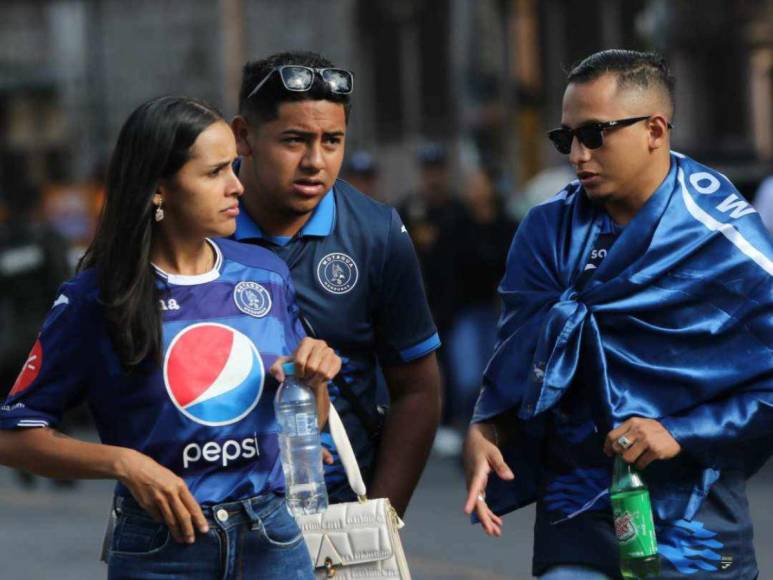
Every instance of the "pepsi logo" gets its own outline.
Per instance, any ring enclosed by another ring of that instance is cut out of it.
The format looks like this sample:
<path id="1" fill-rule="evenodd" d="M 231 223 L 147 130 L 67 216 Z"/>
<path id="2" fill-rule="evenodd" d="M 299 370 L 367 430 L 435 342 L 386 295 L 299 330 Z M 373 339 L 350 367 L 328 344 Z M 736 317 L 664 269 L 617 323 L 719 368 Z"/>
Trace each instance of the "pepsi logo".
<path id="1" fill-rule="evenodd" d="M 258 350 L 250 339 L 236 329 L 218 323 L 199 323 L 187 327 L 178 333 L 171 342 L 165 355 L 163 370 L 165 384 L 171 400 L 186 417 L 200 424 L 211 426 L 221 426 L 238 422 L 254 409 L 260 398 L 264 382 L 264 366 Z"/>
<path id="2" fill-rule="evenodd" d="M 34 344 L 32 349 L 25 362 L 12 388 L 9 393 L 9 397 L 19 394 L 30 386 L 38 376 L 43 362 L 43 351 L 41 342 L 38 338 Z"/>

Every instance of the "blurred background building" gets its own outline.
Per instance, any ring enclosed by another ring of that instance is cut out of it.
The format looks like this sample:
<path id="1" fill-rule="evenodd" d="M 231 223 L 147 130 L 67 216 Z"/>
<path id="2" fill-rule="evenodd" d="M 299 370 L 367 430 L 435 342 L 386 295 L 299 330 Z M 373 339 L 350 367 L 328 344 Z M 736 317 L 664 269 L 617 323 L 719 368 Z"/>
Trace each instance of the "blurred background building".
<path id="1" fill-rule="evenodd" d="M 103 165 L 125 116 L 142 101 L 163 93 L 184 93 L 209 100 L 231 115 L 235 110 L 242 62 L 284 49 L 311 49 L 356 72 L 356 92 L 349 147 L 369 150 L 378 159 L 383 196 L 396 201 L 416 174 L 412 153 L 427 139 L 448 145 L 458 172 L 484 161 L 502 166 L 511 191 L 519 191 L 538 172 L 562 162 L 550 150 L 543 133 L 558 123 L 565 70 L 582 57 L 601 48 L 619 47 L 660 50 L 669 58 L 679 79 L 675 142 L 678 149 L 725 170 L 748 196 L 773 161 L 773 0 L 759 0 L 489 0 L 133 0 L 1 0 L 0 5 L 0 169 L 3 181 L 23 169 L 35 182 L 64 184 L 89 181 Z M 17 166 L 18 152 L 24 153 L 24 167 Z"/>
<path id="2" fill-rule="evenodd" d="M 162 94 L 185 94 L 211 101 L 229 117 L 236 112 L 242 64 L 287 49 L 314 50 L 356 73 L 345 177 L 354 180 L 366 193 L 399 206 L 419 252 L 431 303 L 447 348 L 441 353 L 451 398 L 470 399 L 476 383 L 458 378 L 452 352 L 469 352 L 468 344 L 484 345 L 468 377 L 479 376 L 492 340 L 492 326 L 497 314 L 496 285 L 504 269 L 504 250 L 517 222 L 533 204 L 557 192 L 573 175 L 564 157 L 557 154 L 544 136 L 547 130 L 558 125 L 566 72 L 580 59 L 597 50 L 616 47 L 659 51 L 668 58 L 678 79 L 674 147 L 726 173 L 749 200 L 773 166 L 773 0 L 441 0 L 50 0 L 0 0 L 0 224 L 34 219 L 53 228 L 69 242 L 71 268 L 92 237 L 103 196 L 102 179 L 111 148 L 127 115 L 143 101 Z M 10 199 L 31 187 L 41 192 L 40 203 L 23 217 L 13 214 Z M 487 269 L 474 272 L 473 286 L 485 284 L 476 298 L 461 281 L 483 263 Z M 442 163 L 427 164 L 427 151 L 441 151 Z M 457 423 L 468 414 L 460 408 Z"/>
<path id="3" fill-rule="evenodd" d="M 530 543 L 505 558 L 499 548 L 476 543 L 472 553 L 484 553 L 500 576 L 460 567 L 480 531 L 460 531 L 463 484 L 456 460 L 438 460 L 438 456 L 459 454 L 460 437 L 492 342 L 497 312 L 496 285 L 503 271 L 506 247 L 517 222 L 533 204 L 559 191 L 574 174 L 544 135 L 558 124 L 566 73 L 579 59 L 604 48 L 656 50 L 668 57 L 678 81 L 673 147 L 724 172 L 751 201 L 766 175 L 773 175 L 773 0 L 227 0 L 0 0 L 0 376 L 0 398 L 10 385 L 58 284 L 91 239 L 103 198 L 102 184 L 106 163 L 123 121 L 142 102 L 161 94 L 184 94 L 211 101 L 229 117 L 236 112 L 242 64 L 282 50 L 315 50 L 356 75 L 344 175 L 366 193 L 399 206 L 423 261 L 424 274 L 445 345 L 441 356 L 447 381 L 446 427 L 414 502 L 412 557 L 423 578 L 522 578 L 527 574 Z M 26 515 L 28 496 L 9 494 L 7 485 L 1 511 Z M 759 516 L 758 550 L 772 536 L 773 521 Z M 767 505 L 773 493 L 770 474 L 759 483 L 760 505 Z M 773 225 L 773 177 L 763 187 L 769 221 Z M 421 528 L 440 514 L 454 514 L 459 523 Z M 45 249 L 69 247 L 69 265 Z M 98 565 L 86 547 L 74 564 Z M 101 504 L 92 516 L 97 528 L 104 522 Z M 40 290 L 33 313 L 30 287 Z M 43 245 L 54 233 L 67 241 Z M 528 513 L 520 526 L 528 537 L 530 525 Z M 11 317 L 26 308 L 24 320 Z M 75 571 L 73 578 L 92 577 Z"/>

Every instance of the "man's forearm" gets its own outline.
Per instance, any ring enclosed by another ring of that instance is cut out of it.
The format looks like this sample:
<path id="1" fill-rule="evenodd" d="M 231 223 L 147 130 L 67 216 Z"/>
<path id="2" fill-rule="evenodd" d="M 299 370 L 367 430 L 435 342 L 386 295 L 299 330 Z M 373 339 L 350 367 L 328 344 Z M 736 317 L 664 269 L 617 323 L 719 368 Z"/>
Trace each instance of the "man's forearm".
<path id="1" fill-rule="evenodd" d="M 372 497 L 388 497 L 401 517 L 406 509 L 426 463 L 440 418 L 440 378 L 435 358 L 432 354 L 428 359 L 406 368 L 393 371 L 385 370 L 392 395 L 392 402 L 384 427 L 372 486 L 369 492 Z"/>
<path id="2" fill-rule="evenodd" d="M 385 423 L 371 494 L 375 497 L 388 497 L 401 517 L 405 511 L 427 461 L 439 420 L 440 406 L 438 399 L 427 393 L 415 393 L 408 395 L 393 403 Z"/>

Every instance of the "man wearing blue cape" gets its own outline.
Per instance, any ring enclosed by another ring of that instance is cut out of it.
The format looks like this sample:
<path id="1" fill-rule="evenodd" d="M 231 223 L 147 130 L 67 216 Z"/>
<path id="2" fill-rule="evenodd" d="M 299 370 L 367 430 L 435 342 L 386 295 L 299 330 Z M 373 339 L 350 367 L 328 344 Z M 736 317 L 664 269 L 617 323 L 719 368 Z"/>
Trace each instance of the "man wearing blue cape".
<path id="1" fill-rule="evenodd" d="M 673 80 L 663 59 L 651 53 L 611 50 L 589 56 L 570 72 L 562 108 L 562 125 L 548 135 L 558 150 L 567 155 L 578 177 L 556 196 L 531 210 L 514 238 L 500 290 L 504 305 L 495 352 L 484 374 L 483 385 L 465 445 L 465 463 L 469 493 L 465 509 L 476 516 L 488 535 L 501 536 L 503 514 L 536 501 L 533 573 L 544 580 L 621 578 L 608 493 L 615 454 L 642 470 L 651 494 L 663 578 L 752 579 L 758 576 L 744 482 L 770 457 L 773 428 L 773 243 L 757 214 L 723 175 L 669 149 L 673 109 Z"/>

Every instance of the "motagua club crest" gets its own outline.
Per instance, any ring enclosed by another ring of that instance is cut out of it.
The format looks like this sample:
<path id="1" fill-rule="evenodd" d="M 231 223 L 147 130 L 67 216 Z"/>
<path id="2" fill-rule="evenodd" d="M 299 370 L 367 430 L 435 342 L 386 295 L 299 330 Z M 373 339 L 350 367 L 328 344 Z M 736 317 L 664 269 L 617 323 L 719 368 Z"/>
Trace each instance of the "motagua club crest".
<path id="1" fill-rule="evenodd" d="M 235 286 L 233 295 L 236 306 L 242 312 L 256 318 L 261 318 L 267 315 L 271 309 L 272 303 L 271 296 L 267 289 L 257 282 L 249 281 L 242 281 Z"/>
<path id="2" fill-rule="evenodd" d="M 335 294 L 345 294 L 352 290 L 357 283 L 359 274 L 357 265 L 351 257 L 343 253 L 337 252 L 326 255 L 319 263 L 317 269 L 317 275 L 319 283 L 329 292 Z"/>

